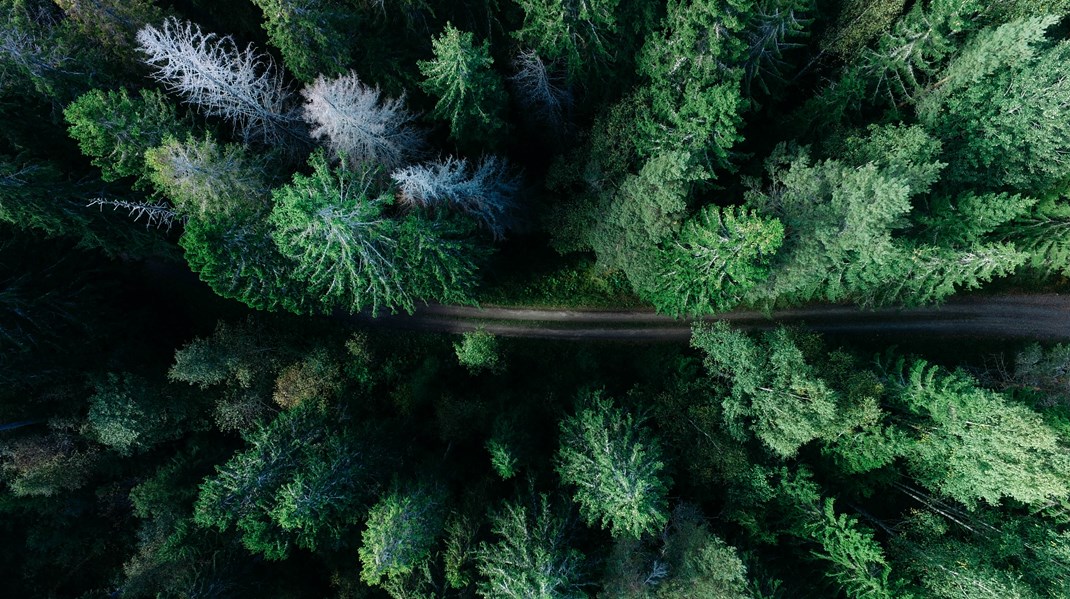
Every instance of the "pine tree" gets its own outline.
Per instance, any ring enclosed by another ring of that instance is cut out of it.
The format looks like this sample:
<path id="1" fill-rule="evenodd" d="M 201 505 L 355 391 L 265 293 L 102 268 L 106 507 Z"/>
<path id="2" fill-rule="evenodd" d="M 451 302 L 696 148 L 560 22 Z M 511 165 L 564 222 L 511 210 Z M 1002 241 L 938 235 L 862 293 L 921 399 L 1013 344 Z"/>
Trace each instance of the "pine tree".
<path id="1" fill-rule="evenodd" d="M 543 495 L 533 499 L 531 507 L 516 503 L 507 503 L 491 518 L 491 529 L 498 540 L 492 544 L 481 542 L 477 555 L 477 567 L 484 579 L 477 584 L 477 592 L 485 598 L 519 599 L 533 597 L 563 599 L 579 599 L 586 596 L 581 590 L 583 555 L 568 545 L 569 524 L 566 519 L 554 512 L 548 497 Z"/>
<path id="2" fill-rule="evenodd" d="M 1070 146 L 1070 120 L 1061 116 L 1070 99 L 1070 79 L 1066 77 L 1070 51 L 1070 43 L 1053 43 L 1045 40 L 1045 32 L 1059 19 L 1054 16 L 1039 16 L 1013 22 L 981 32 L 946 69 L 937 85 L 922 97 L 918 106 L 919 117 L 932 133 L 944 139 L 949 160 L 948 177 L 952 183 L 974 185 L 982 189 L 1008 189 L 1034 194 L 1061 193 L 1067 189 L 1067 163 L 1065 156 Z"/>
<path id="3" fill-rule="evenodd" d="M 202 483 L 195 506 L 194 519 L 198 525 L 223 531 L 236 528 L 247 548 L 272 560 L 285 559 L 294 546 L 312 550 L 332 548 L 351 522 L 353 515 L 376 489 L 377 461 L 366 446 L 367 434 L 359 442 L 355 432 L 339 426 L 337 416 L 326 413 L 312 401 L 297 408 L 283 412 L 272 422 L 249 433 L 247 438 L 248 448 L 237 453 Z"/>
<path id="4" fill-rule="evenodd" d="M 348 0 L 252 0 L 263 12 L 264 18 L 263 27 L 267 33 L 272 45 L 279 49 L 284 63 L 299 80 L 306 83 L 313 81 L 319 75 L 333 76 L 342 74 L 352 60 L 349 33 L 356 30 L 360 24 L 354 4 Z"/>
<path id="5" fill-rule="evenodd" d="M 654 533 L 666 523 L 668 516 L 666 483 L 663 479 L 660 445 L 643 425 L 643 420 L 613 405 L 612 401 L 595 392 L 581 399 L 581 407 L 576 415 L 561 422 L 561 444 L 557 456 L 557 471 L 564 484 L 575 488 L 574 499 L 579 505 L 581 515 L 589 525 L 599 524 L 603 528 L 609 529 L 615 537 L 629 536 L 638 538 L 647 533 Z"/>
<path id="6" fill-rule="evenodd" d="M 327 79 L 321 76 L 301 92 L 306 100 L 304 111 L 305 119 L 314 126 L 310 134 L 315 138 L 323 138 L 330 149 L 339 155 L 344 154 L 355 167 L 362 164 L 366 167 L 380 166 L 389 171 L 413 162 L 423 153 L 424 140 L 421 132 L 411 124 L 415 117 L 404 109 L 404 99 L 382 99 L 378 88 L 371 88 L 361 82 L 354 72 L 333 79 Z"/>
<path id="7" fill-rule="evenodd" d="M 398 225 L 384 214 L 384 206 L 391 201 L 388 197 L 376 197 L 369 174 L 351 170 L 344 165 L 332 170 L 321 152 L 310 158 L 311 176 L 296 173 L 291 184 L 274 191 L 275 204 L 270 220 L 275 229 L 274 238 L 281 253 L 295 264 L 294 277 L 307 283 L 311 294 L 320 298 L 326 309 L 337 306 L 355 312 L 369 306 L 374 312 L 384 309 L 411 308 L 414 300 L 413 292 L 405 283 L 398 257 Z"/>
<path id="8" fill-rule="evenodd" d="M 147 179 L 145 152 L 159 145 L 169 136 L 186 137 L 190 128 L 179 116 L 176 110 L 158 90 L 142 89 L 139 97 L 134 98 L 123 88 L 116 92 L 92 91 L 82 95 L 65 109 L 64 116 L 69 125 L 69 134 L 78 142 L 83 153 L 91 158 L 94 165 L 101 169 L 101 178 L 105 181 L 114 181 L 123 177 L 136 177 L 135 188 L 144 187 Z"/>
<path id="9" fill-rule="evenodd" d="M 1060 441 L 1057 433 L 1036 413 L 1024 406 L 1011 403 L 998 393 L 980 387 L 961 372 L 948 373 L 919 359 L 910 363 L 900 360 L 888 369 L 887 382 L 896 391 L 895 402 L 909 413 L 902 418 L 912 438 L 903 451 L 909 470 L 918 481 L 934 491 L 972 508 L 980 501 L 996 507 L 1006 497 L 1028 505 L 1042 505 L 1052 500 L 1070 496 L 1070 478 L 1066 473 L 1070 465 L 1070 454 Z"/>
<path id="10" fill-rule="evenodd" d="M 841 420 L 841 399 L 838 393 L 807 364 L 801 351 L 789 332 L 782 328 L 764 334 L 760 343 L 740 332 L 731 330 L 724 321 L 710 325 L 695 325 L 691 345 L 703 351 L 705 364 L 711 375 L 727 378 L 731 392 L 722 401 L 724 423 L 727 430 L 739 440 L 747 440 L 751 433 L 771 451 L 781 457 L 791 457 L 804 445 L 815 439 L 831 439 L 852 427 Z"/>
<path id="11" fill-rule="evenodd" d="M 564 77 L 555 71 L 553 62 L 549 65 L 533 50 L 526 50 L 518 53 L 513 61 L 514 74 L 510 79 L 515 92 L 514 96 L 527 107 L 532 110 L 545 122 L 551 126 L 558 129 L 564 126 L 567 113 L 572 104 L 573 99 Z"/>
<path id="12" fill-rule="evenodd" d="M 575 82 L 595 65 L 612 59 L 612 49 L 617 27 L 616 12 L 620 0 L 517 0 L 525 14 L 523 26 L 514 34 L 521 43 L 535 50 L 539 56 L 552 61 L 561 59 L 564 63 L 570 80 Z"/>
<path id="13" fill-rule="evenodd" d="M 489 41 L 484 41 L 482 45 L 475 45 L 472 33 L 460 31 L 448 23 L 441 35 L 433 39 L 434 60 L 418 62 L 419 70 L 425 78 L 422 84 L 423 89 L 438 99 L 432 116 L 450 121 L 450 136 L 463 145 L 473 147 L 494 146 L 506 129 L 503 119 L 506 97 L 501 77 L 492 70 Z"/>
<path id="14" fill-rule="evenodd" d="M 729 167 L 730 149 L 743 138 L 738 131 L 742 125 L 741 113 L 747 104 L 740 93 L 743 71 L 744 44 L 741 34 L 746 16 L 735 4 L 746 4 L 716 0 L 670 0 L 660 33 L 648 37 L 637 59 L 637 69 L 650 83 L 640 88 L 638 98 L 643 107 L 634 126 L 635 142 L 641 156 L 648 157 L 660 152 L 680 151 L 690 153 L 696 162 L 713 170 Z"/>
<path id="15" fill-rule="evenodd" d="M 676 316 L 702 315 L 735 308 L 767 275 L 770 261 L 782 242 L 785 229 L 777 220 L 765 219 L 741 209 L 709 206 L 684 223 L 679 234 L 666 243 L 657 260 L 658 274 L 656 288 L 647 294 L 658 311 Z"/>
<path id="16" fill-rule="evenodd" d="M 370 510 L 358 553 L 362 565 L 360 578 L 370 586 L 383 586 L 384 579 L 398 579 L 410 574 L 422 563 L 430 559 L 432 546 L 443 527 L 442 507 L 439 499 L 428 489 L 421 488 L 410 492 L 394 491 L 382 497 Z"/>

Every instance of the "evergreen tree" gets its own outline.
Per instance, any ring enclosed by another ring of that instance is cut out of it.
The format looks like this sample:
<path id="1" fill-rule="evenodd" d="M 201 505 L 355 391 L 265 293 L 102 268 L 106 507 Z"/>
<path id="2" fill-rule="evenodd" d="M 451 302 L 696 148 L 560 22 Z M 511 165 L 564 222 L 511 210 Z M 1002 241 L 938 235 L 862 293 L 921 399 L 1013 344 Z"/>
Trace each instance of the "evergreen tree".
<path id="1" fill-rule="evenodd" d="M 560 60 L 564 62 L 570 81 L 577 81 L 596 64 L 605 62 L 613 58 L 612 47 L 617 28 L 616 13 L 620 0 L 517 0 L 524 12 L 524 25 L 513 34 L 522 44 L 535 50 L 539 56 L 552 61 Z"/>
<path id="2" fill-rule="evenodd" d="M 499 140 L 506 127 L 503 119 L 506 97 L 501 77 L 493 71 L 488 40 L 478 46 L 474 44 L 472 33 L 462 32 L 448 23 L 442 34 L 433 40 L 434 59 L 417 63 L 425 79 L 422 83 L 423 89 L 439 99 L 431 116 L 449 120 L 451 137 L 463 145 L 474 147 L 492 146 Z"/>
<path id="3" fill-rule="evenodd" d="M 950 165 L 947 174 L 952 183 L 974 185 L 981 189 L 1008 189 L 1035 194 L 1060 193 L 1067 189 L 1065 155 L 1070 147 L 1070 120 L 1059 116 L 1070 101 L 1070 83 L 1065 75 L 1070 54 L 1070 44 L 1047 42 L 1044 32 L 1058 20 L 1055 16 L 1040 16 L 1013 22 L 981 32 L 945 70 L 939 82 L 918 103 L 919 118 L 933 133 L 944 140 Z"/>
<path id="4" fill-rule="evenodd" d="M 667 242 L 656 262 L 659 270 L 656 287 L 648 296 L 658 311 L 678 316 L 707 314 L 734 308 L 768 275 L 768 265 L 783 240 L 784 228 L 778 221 L 763 219 L 744 210 L 732 208 L 721 209 L 710 205 L 683 224 L 679 234 Z"/>
<path id="5" fill-rule="evenodd" d="M 319 75 L 333 76 L 342 74 L 352 60 L 348 34 L 360 25 L 355 4 L 349 0 L 252 0 L 263 12 L 264 18 L 263 27 L 267 32 L 272 45 L 279 49 L 284 63 L 297 78 L 306 83 L 313 81 Z"/>
<path id="6" fill-rule="evenodd" d="M 484 580 L 477 584 L 477 593 L 486 598 L 520 599 L 529 597 L 571 599 L 578 599 L 587 596 L 581 591 L 583 555 L 568 545 L 569 524 L 566 519 L 555 513 L 547 496 L 543 495 L 533 499 L 531 507 L 516 503 L 506 503 L 501 510 L 492 517 L 491 528 L 498 540 L 492 544 L 481 543 L 477 554 L 477 567 Z"/>
<path id="7" fill-rule="evenodd" d="M 160 145 L 168 136 L 185 137 L 189 128 L 179 117 L 176 110 L 159 91 L 142 89 L 138 98 L 131 98 L 125 87 L 117 92 L 90 91 L 84 94 L 64 110 L 71 137 L 78 141 L 83 153 L 92 158 L 93 164 L 101 169 L 101 178 L 105 181 L 114 181 L 123 177 L 136 177 L 135 187 L 144 187 L 147 173 L 145 152 Z"/>
<path id="8" fill-rule="evenodd" d="M 509 227 L 515 220 L 517 209 L 514 199 L 519 190 L 519 179 L 510 173 L 507 162 L 497 157 L 491 156 L 485 158 L 470 171 L 467 160 L 448 158 L 442 161 L 409 166 L 392 172 L 391 177 L 398 186 L 399 193 L 398 200 L 404 204 L 430 209 L 442 206 L 470 216 L 479 222 L 497 239 L 502 238 Z"/>
<path id="9" fill-rule="evenodd" d="M 371 508 L 358 552 L 362 566 L 360 579 L 372 586 L 382 586 L 384 579 L 398 579 L 409 574 L 422 563 L 430 559 L 432 546 L 443 526 L 440 502 L 429 489 L 420 489 L 410 492 L 394 491 L 384 496 Z"/>
<path id="10" fill-rule="evenodd" d="M 598 524 L 616 536 L 640 537 L 645 533 L 653 533 L 662 527 L 668 519 L 666 484 L 662 477 L 663 464 L 659 444 L 643 426 L 643 421 L 616 407 L 598 391 L 580 399 L 581 407 L 576 415 L 561 422 L 561 445 L 557 455 L 557 471 L 564 484 L 575 488 L 574 499 L 579 505 L 581 515 L 589 525 Z"/>
<path id="11" fill-rule="evenodd" d="M 355 432 L 339 424 L 336 416 L 325 412 L 313 402 L 307 402 L 297 408 L 283 412 L 268 425 L 248 433 L 248 448 L 236 454 L 201 484 L 194 514 L 196 524 L 224 531 L 236 527 L 246 548 L 273 560 L 285 559 L 294 546 L 312 550 L 329 548 L 339 541 L 341 533 L 354 523 L 364 503 L 375 491 L 378 462 L 367 446 L 370 439 L 357 437 Z"/>

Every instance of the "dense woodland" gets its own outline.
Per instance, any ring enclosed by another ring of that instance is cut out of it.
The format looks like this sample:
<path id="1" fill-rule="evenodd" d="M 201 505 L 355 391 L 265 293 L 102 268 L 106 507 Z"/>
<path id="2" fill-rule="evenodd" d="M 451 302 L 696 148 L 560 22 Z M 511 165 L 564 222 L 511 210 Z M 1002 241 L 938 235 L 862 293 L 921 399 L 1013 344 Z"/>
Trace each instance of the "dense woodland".
<path id="1" fill-rule="evenodd" d="M 678 318 L 824 302 L 871 307 L 933 305 L 961 292 L 1063 290 L 1070 268 L 1070 0 L 0 0 L 0 594 L 6 597 L 787 598 L 1070 598 L 1070 347 L 992 341 L 883 347 L 783 327 L 749 335 L 721 323 L 696 324 L 689 345 L 588 343 L 406 333 L 364 326 L 352 314 L 406 313 L 425 303 L 651 308 Z"/>

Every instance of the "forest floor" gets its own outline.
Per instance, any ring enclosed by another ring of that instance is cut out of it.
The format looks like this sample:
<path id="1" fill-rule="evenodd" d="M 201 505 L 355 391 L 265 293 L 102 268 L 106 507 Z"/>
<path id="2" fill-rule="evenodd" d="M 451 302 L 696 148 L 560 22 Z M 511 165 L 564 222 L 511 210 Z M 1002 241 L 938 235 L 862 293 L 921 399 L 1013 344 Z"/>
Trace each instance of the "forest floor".
<path id="1" fill-rule="evenodd" d="M 1028 339 L 1040 341 L 1070 341 L 1070 294 L 1035 294 L 1031 295 L 991 295 L 957 298 L 937 307 L 863 309 L 852 306 L 826 305 L 773 311 L 769 314 L 753 311 L 736 311 L 706 316 L 705 321 L 727 320 L 740 328 L 752 330 L 768 329 L 780 325 L 794 325 L 818 332 L 839 335 L 941 336 L 951 338 L 983 338 Z M 500 336 L 551 339 L 642 341 L 685 341 L 690 338 L 693 320 L 668 317 L 646 310 L 613 311 L 560 309 L 556 310 L 487 306 L 482 307 L 435 305 L 417 307 L 413 315 L 358 315 L 353 317 L 366 326 L 451 333 L 481 330 Z"/>

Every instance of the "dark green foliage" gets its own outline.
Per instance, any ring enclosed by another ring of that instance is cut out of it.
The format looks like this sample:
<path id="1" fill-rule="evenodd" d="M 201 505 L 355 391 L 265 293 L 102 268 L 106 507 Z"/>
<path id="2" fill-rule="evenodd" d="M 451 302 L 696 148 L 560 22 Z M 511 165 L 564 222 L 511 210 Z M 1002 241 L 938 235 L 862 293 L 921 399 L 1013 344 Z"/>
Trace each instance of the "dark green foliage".
<path id="1" fill-rule="evenodd" d="M 481 45 L 474 44 L 472 33 L 460 31 L 448 23 L 442 34 L 433 40 L 434 60 L 417 63 L 425 79 L 422 83 L 423 89 L 438 99 L 432 116 L 450 121 L 450 135 L 461 144 L 476 147 L 492 147 L 504 131 L 503 113 L 505 106 L 506 96 L 501 77 L 490 68 L 494 61 L 490 56 L 488 40 Z"/>
<path id="2" fill-rule="evenodd" d="M 744 43 L 740 34 L 744 26 L 749 3 L 744 1 L 696 0 L 670 0 L 659 34 L 649 37 L 637 59 L 637 69 L 650 83 L 640 89 L 637 97 L 642 109 L 635 124 L 636 146 L 641 156 L 651 156 L 659 152 L 682 151 L 691 154 L 699 164 L 718 170 L 729 167 L 730 149 L 743 138 L 738 132 L 746 103 L 741 94 Z"/>
<path id="3" fill-rule="evenodd" d="M 320 74 L 331 76 L 342 74 L 352 61 L 349 34 L 362 23 L 355 3 L 348 0 L 252 0 L 263 12 L 264 18 L 263 27 L 267 33 L 271 44 L 279 50 L 286 66 L 297 78 L 306 83 L 310 82 Z"/>
<path id="4" fill-rule="evenodd" d="M 599 524 L 603 528 L 609 529 L 615 537 L 630 536 L 637 538 L 660 529 L 667 520 L 666 486 L 659 443 L 635 416 L 613 405 L 612 401 L 595 392 L 579 399 L 579 413 L 561 422 L 561 445 L 557 455 L 557 471 L 565 485 L 575 488 L 573 498 L 579 504 L 581 515 L 589 525 Z"/>
<path id="5" fill-rule="evenodd" d="M 524 12 L 523 27 L 514 33 L 520 43 L 535 50 L 540 57 L 553 61 L 561 60 L 566 66 L 570 80 L 578 82 L 583 74 L 590 72 L 595 65 L 611 60 L 614 36 L 617 30 L 616 11 L 620 0 L 517 0 Z"/>
<path id="6" fill-rule="evenodd" d="M 132 98 L 124 87 L 117 92 L 92 91 L 82 95 L 65 109 L 64 114 L 72 138 L 78 141 L 83 153 L 93 158 L 93 164 L 101 169 L 101 178 L 106 181 L 114 181 L 123 177 L 134 177 L 138 179 L 136 187 L 144 187 L 147 176 L 145 152 L 161 144 L 167 136 L 185 137 L 187 129 L 173 105 L 158 90 L 140 89 L 140 97 Z"/>
<path id="7" fill-rule="evenodd" d="M 368 441 L 313 402 L 306 402 L 301 407 L 281 413 L 269 425 L 257 428 L 248 435 L 249 448 L 238 452 L 201 485 L 195 509 L 195 520 L 199 525 L 224 531 L 236 527 L 246 548 L 274 560 L 285 559 L 294 546 L 307 549 L 328 548 L 338 542 L 345 529 L 355 523 L 363 506 L 375 489 L 377 462 L 368 446 Z"/>

